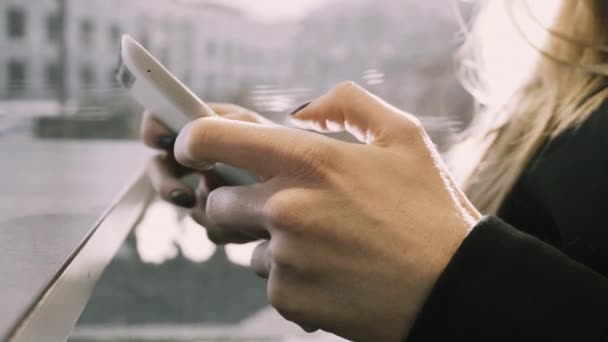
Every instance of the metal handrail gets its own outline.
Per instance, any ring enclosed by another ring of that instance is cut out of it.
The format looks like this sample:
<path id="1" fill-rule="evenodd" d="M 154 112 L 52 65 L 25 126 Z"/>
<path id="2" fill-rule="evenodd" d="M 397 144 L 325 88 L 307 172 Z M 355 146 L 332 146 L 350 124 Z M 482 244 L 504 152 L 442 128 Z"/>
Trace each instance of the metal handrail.
<path id="1" fill-rule="evenodd" d="M 8 337 L 8 341 L 13 342 L 48 341 L 66 341 L 88 302 L 95 286 L 101 275 L 142 215 L 153 196 L 152 187 L 146 175 L 142 171 L 118 198 L 97 224 L 83 240 L 64 264 L 48 287 L 19 323 L 15 327 Z"/>

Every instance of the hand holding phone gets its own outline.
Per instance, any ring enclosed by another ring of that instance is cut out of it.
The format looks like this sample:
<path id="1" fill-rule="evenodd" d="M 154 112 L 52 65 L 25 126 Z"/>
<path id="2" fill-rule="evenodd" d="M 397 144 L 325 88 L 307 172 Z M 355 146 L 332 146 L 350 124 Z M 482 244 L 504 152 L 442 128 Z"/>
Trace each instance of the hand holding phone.
<path id="1" fill-rule="evenodd" d="M 186 86 L 173 75 L 148 51 L 131 37 L 127 35 L 123 35 L 121 43 L 121 48 L 117 78 L 120 83 L 126 88 L 134 99 L 157 117 L 164 125 L 176 134 L 187 124 L 191 121 L 203 117 L 212 117 L 218 115 Z M 223 164 L 216 164 L 215 169 L 221 178 L 229 185 L 246 185 L 255 183 L 259 180 L 253 175 L 243 170 Z"/>

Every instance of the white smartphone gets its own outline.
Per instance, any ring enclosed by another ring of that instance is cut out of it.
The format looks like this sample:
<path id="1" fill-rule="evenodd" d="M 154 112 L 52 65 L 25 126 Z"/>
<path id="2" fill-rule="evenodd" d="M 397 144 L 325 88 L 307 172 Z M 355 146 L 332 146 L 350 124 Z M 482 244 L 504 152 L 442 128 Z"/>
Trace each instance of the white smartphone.
<path id="1" fill-rule="evenodd" d="M 156 115 L 161 122 L 175 133 L 179 133 L 186 124 L 195 119 L 207 116 L 217 116 L 217 114 L 199 98 L 185 85 L 174 76 L 140 44 L 128 35 L 122 35 L 121 50 L 116 77 L 120 84 L 127 89 L 133 98 L 148 110 Z M 246 185 L 256 183 L 259 179 L 246 171 L 218 163 L 215 167 L 216 172 L 230 185 Z"/>

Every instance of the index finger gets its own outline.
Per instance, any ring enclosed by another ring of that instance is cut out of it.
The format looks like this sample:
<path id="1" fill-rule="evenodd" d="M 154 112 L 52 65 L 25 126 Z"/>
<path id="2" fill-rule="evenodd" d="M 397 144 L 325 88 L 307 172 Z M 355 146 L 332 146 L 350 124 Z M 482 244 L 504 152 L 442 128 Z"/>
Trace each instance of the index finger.
<path id="1" fill-rule="evenodd" d="M 194 121 L 187 125 L 178 136 L 174 152 L 176 158 L 181 164 L 196 169 L 204 168 L 209 165 L 209 161 L 225 163 L 236 167 L 248 170 L 265 179 L 276 175 L 287 168 L 304 166 L 307 162 L 315 160 L 314 153 L 327 145 L 330 139 L 314 133 L 277 126 L 268 126 L 219 118 L 203 118 Z"/>
<path id="2" fill-rule="evenodd" d="M 419 133 L 421 129 L 420 123 L 415 117 L 396 108 L 353 82 L 343 82 L 318 99 L 291 115 L 289 121 L 296 127 L 323 132 L 347 131 L 364 143 L 384 147 L 398 143 L 410 144 L 413 135 L 407 133 Z"/>

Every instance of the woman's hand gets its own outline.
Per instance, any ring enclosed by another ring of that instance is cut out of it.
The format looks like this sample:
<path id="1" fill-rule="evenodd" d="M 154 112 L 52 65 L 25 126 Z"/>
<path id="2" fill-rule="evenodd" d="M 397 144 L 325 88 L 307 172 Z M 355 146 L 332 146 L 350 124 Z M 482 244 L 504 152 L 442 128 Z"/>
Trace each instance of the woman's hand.
<path id="1" fill-rule="evenodd" d="M 173 155 L 173 150 L 177 134 L 172 132 L 167 128 L 151 113 L 145 111 L 141 130 L 141 134 L 145 145 L 163 152 L 155 157 L 148 167 L 148 174 L 154 187 L 163 199 L 181 207 L 192 209 L 192 218 L 207 229 L 207 234 L 212 241 L 218 244 L 233 243 L 244 243 L 267 237 L 266 233 L 262 231 L 252 235 L 250 228 L 243 233 L 233 231 L 226 231 L 210 223 L 205 214 L 206 203 L 209 192 L 223 185 L 222 180 L 212 171 L 201 172 L 202 176 L 198 188 L 194 190 L 182 180 L 183 177 L 196 171 L 185 167 L 177 163 Z M 208 105 L 219 115 L 227 119 L 267 125 L 276 125 L 269 120 L 254 112 L 239 106 L 230 104 L 213 103 Z"/>
<path id="2" fill-rule="evenodd" d="M 368 144 L 350 144 L 305 131 L 276 126 L 272 127 L 214 118 L 199 119 L 188 125 L 177 138 L 175 157 L 180 164 L 197 170 L 206 160 L 214 160 L 249 170 L 261 178 L 263 182 L 250 186 L 216 188 L 208 195 L 205 215 L 215 224 L 233 232 L 266 230 L 272 239 L 258 246 L 251 264 L 258 274 L 268 277 L 268 296 L 271 303 L 284 317 L 306 327 L 322 329 L 356 341 L 399 341 L 406 336 L 433 285 L 480 215 L 453 182 L 428 136 L 415 118 L 394 108 L 352 83 L 343 83 L 294 115 L 294 123 L 322 131 L 345 128 Z"/>

